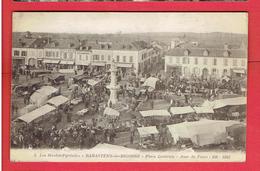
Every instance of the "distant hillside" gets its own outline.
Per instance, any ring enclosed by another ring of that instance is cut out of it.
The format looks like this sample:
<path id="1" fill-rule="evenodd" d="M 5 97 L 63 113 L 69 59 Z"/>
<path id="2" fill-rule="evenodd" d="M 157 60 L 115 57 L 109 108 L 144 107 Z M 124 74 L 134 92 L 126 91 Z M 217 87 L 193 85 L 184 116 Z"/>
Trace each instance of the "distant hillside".
<path id="1" fill-rule="evenodd" d="M 224 44 L 227 43 L 231 45 L 234 48 L 240 47 L 240 46 L 243 41 L 246 46 L 247 42 L 247 38 L 248 39 L 247 35 L 243 34 L 223 33 L 218 32 L 210 33 L 198 33 L 184 32 L 182 33 L 144 33 L 122 34 L 85 34 L 57 33 L 33 33 L 33 37 L 44 36 L 49 36 L 55 39 L 56 38 L 64 38 L 68 39 L 72 38 L 81 39 L 81 40 L 86 39 L 90 41 L 94 41 L 98 40 L 100 41 L 123 42 L 121 43 L 126 42 L 138 40 L 151 41 L 158 41 L 163 42 L 167 44 L 170 44 L 171 40 L 178 38 L 187 41 L 195 41 L 199 42 L 200 46 L 203 47 L 223 47 Z M 15 37 L 19 37 L 25 34 L 26 33 L 20 32 L 14 32 L 13 35 Z"/>

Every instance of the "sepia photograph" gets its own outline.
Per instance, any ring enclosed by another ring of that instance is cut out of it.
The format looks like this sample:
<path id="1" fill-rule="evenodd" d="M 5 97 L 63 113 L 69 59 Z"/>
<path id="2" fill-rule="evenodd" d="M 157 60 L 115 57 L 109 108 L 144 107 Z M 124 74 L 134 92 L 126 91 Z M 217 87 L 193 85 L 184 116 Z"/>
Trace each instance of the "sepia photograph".
<path id="1" fill-rule="evenodd" d="M 183 162 L 246 162 L 247 94 L 248 38 L 248 14 L 244 12 L 13 12 L 12 23 L 12 74 L 10 146 L 11 161 L 20 162 Z"/>

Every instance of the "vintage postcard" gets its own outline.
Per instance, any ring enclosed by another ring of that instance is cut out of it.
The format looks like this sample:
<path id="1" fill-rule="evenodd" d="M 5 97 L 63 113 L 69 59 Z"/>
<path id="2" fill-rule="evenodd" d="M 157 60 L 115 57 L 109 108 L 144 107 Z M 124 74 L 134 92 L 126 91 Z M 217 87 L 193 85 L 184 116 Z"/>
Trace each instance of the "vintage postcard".
<path id="1" fill-rule="evenodd" d="M 20 162 L 112 162 L 246 162 L 247 80 L 248 46 L 248 14 L 243 12 L 227 13 L 154 12 L 13 12 L 12 54 L 12 83 L 10 143 L 11 147 L 11 161 Z"/>

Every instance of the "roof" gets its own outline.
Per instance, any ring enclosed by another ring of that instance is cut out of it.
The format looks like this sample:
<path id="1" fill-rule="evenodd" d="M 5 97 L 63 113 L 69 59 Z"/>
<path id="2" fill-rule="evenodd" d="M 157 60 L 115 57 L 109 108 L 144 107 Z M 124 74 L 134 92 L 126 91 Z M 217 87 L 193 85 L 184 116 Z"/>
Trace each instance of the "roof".
<path id="1" fill-rule="evenodd" d="M 193 107 L 193 108 L 197 114 L 201 114 L 214 113 L 213 109 L 211 107 L 207 106 L 203 107 Z"/>
<path id="2" fill-rule="evenodd" d="M 45 48 L 56 49 L 77 49 L 79 45 L 80 41 L 79 43 L 79 40 L 75 39 L 71 39 L 62 38 L 58 39 L 51 39 L 49 43 L 47 44 L 46 44 Z"/>
<path id="3" fill-rule="evenodd" d="M 41 94 L 50 95 L 57 92 L 59 90 L 54 87 L 50 86 L 44 86 L 39 89 L 35 91 Z"/>
<path id="4" fill-rule="evenodd" d="M 245 105 L 247 104 L 247 98 L 245 97 L 236 97 L 234 98 L 218 99 L 219 100 L 210 101 L 206 100 L 202 105 L 204 107 L 211 107 L 213 109 L 217 109 L 227 106 Z"/>
<path id="5" fill-rule="evenodd" d="M 36 39 L 37 38 L 26 38 L 23 36 L 13 36 L 12 41 L 12 48 L 29 48 Z"/>
<path id="6" fill-rule="evenodd" d="M 47 103 L 51 104 L 57 107 L 69 101 L 69 99 L 61 95 L 59 96 L 54 97 L 47 101 Z"/>
<path id="7" fill-rule="evenodd" d="M 169 116 L 170 117 L 171 116 L 169 112 L 166 110 L 149 110 L 145 111 L 140 111 L 140 113 L 143 117 L 156 116 Z"/>
<path id="8" fill-rule="evenodd" d="M 33 111 L 19 117 L 18 119 L 23 121 L 27 123 L 29 123 L 36 119 L 49 113 L 50 112 L 54 111 L 55 109 L 55 107 L 51 106 L 47 104 L 35 110 L 33 110 Z"/>
<path id="9" fill-rule="evenodd" d="M 185 56 L 184 54 L 187 49 L 189 52 L 189 56 L 194 56 L 203 57 L 205 56 L 202 54 L 206 51 L 208 51 L 208 55 L 204 57 L 206 57 L 224 57 L 225 49 L 210 48 L 204 49 L 206 48 L 187 48 L 189 49 L 183 48 L 177 48 L 169 50 L 166 54 L 166 56 Z M 247 53 L 245 50 L 241 49 L 229 49 L 227 52 L 229 53 L 228 58 L 247 58 Z"/>
<path id="10" fill-rule="evenodd" d="M 178 141 L 180 137 L 181 138 L 190 138 L 194 144 L 202 145 L 218 143 L 218 138 L 222 138 L 219 136 L 222 135 L 226 132 L 226 128 L 235 124 L 237 124 L 240 122 L 236 121 L 229 121 L 211 120 L 203 119 L 203 120 L 192 122 L 188 122 L 178 123 L 180 124 L 167 125 L 168 128 L 175 141 Z M 206 136 L 207 138 L 204 137 Z"/>
<path id="11" fill-rule="evenodd" d="M 152 126 L 148 127 L 141 127 L 137 128 L 138 131 L 140 136 L 143 137 L 148 136 L 152 134 L 158 134 L 159 132 L 156 127 L 157 126 Z"/>
<path id="12" fill-rule="evenodd" d="M 172 107 L 170 108 L 170 112 L 174 115 L 186 114 L 190 113 L 194 113 L 195 112 L 193 108 L 189 106 L 184 106 L 186 107 Z"/>

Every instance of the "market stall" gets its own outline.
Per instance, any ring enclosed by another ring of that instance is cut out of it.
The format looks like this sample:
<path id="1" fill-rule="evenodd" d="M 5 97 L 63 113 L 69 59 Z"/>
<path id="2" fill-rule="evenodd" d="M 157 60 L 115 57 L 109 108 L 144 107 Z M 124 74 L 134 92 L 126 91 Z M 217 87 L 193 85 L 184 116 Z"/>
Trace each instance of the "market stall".
<path id="1" fill-rule="evenodd" d="M 141 116 L 147 121 L 145 122 L 149 122 L 152 123 L 148 125 L 154 125 L 158 123 L 159 122 L 166 121 L 164 122 L 169 121 L 169 120 L 171 116 L 171 114 L 166 110 L 149 110 L 145 111 L 140 111 Z M 153 123 L 155 124 L 152 124 Z"/>
<path id="2" fill-rule="evenodd" d="M 54 106 L 58 108 L 61 106 L 62 106 L 68 102 L 69 100 L 69 99 L 61 95 L 57 96 L 56 96 L 47 101 L 47 103 Z"/>
<path id="3" fill-rule="evenodd" d="M 141 127 L 137 128 L 137 129 L 139 136 L 139 144 L 140 148 L 147 149 L 152 149 L 157 148 L 158 144 L 159 131 L 157 130 L 156 126 L 152 126 L 148 127 Z"/>
<path id="4" fill-rule="evenodd" d="M 36 105 L 38 107 L 42 105 L 47 102 L 47 100 L 57 94 L 58 94 L 58 89 L 55 88 L 51 86 L 45 86 L 41 87 L 41 88 L 37 90 L 31 95 L 30 100 L 31 103 Z"/>
<path id="5" fill-rule="evenodd" d="M 15 120 L 20 121 L 22 121 L 26 123 L 36 122 L 36 123 L 40 122 L 44 120 L 48 117 L 50 116 L 48 115 L 53 115 L 55 112 L 56 108 L 47 104 L 43 106 L 35 110 L 34 110 L 31 112 L 21 116 Z"/>
<path id="6" fill-rule="evenodd" d="M 197 115 L 201 118 L 205 118 L 212 119 L 212 115 L 214 114 L 214 110 L 210 107 L 206 106 L 202 107 L 193 107 L 194 110 Z"/>
<path id="7" fill-rule="evenodd" d="M 235 124 L 236 124 L 240 123 L 236 121 L 229 121 L 211 120 L 207 120 L 206 119 L 202 120 L 193 122 L 185 122 L 177 124 L 169 125 L 167 125 L 168 129 L 172 136 L 174 144 L 175 143 L 176 144 L 185 138 L 190 139 L 194 145 L 199 146 L 201 146 L 213 144 L 218 144 L 227 142 L 227 133 L 226 128 Z"/>
<path id="8" fill-rule="evenodd" d="M 184 120 L 188 121 L 192 121 L 196 120 L 196 114 L 194 110 L 191 106 L 186 106 L 184 107 L 171 107 L 170 109 L 170 113 L 171 113 L 173 118 L 175 119 L 177 123 L 179 122 L 186 121 Z"/>

